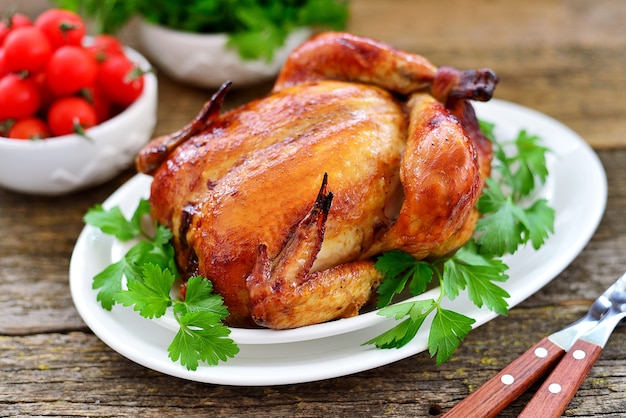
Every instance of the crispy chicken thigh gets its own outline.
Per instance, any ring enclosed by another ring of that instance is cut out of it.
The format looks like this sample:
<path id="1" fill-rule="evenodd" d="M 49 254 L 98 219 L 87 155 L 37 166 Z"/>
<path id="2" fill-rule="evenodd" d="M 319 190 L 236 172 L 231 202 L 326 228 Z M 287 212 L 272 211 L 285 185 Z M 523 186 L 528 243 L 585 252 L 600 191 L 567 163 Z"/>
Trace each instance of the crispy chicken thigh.
<path id="1" fill-rule="evenodd" d="M 137 157 L 137 169 L 154 176 L 150 198 L 154 220 L 172 229 L 177 261 L 183 276 L 201 275 L 210 279 L 230 310 L 227 322 L 232 326 L 261 326 L 278 329 L 298 327 L 354 315 L 371 299 L 382 277 L 373 265 L 375 255 L 398 248 L 420 258 L 448 254 L 463 245 L 472 234 L 477 217 L 475 206 L 490 168 L 491 146 L 480 132 L 469 99 L 488 100 L 498 79 L 490 70 L 460 72 L 450 68 L 436 68 L 425 59 L 369 39 L 343 33 L 326 33 L 311 39 L 291 54 L 270 95 L 221 114 L 220 108 L 229 85 L 225 84 L 207 103 L 196 119 L 176 133 L 152 140 Z"/>

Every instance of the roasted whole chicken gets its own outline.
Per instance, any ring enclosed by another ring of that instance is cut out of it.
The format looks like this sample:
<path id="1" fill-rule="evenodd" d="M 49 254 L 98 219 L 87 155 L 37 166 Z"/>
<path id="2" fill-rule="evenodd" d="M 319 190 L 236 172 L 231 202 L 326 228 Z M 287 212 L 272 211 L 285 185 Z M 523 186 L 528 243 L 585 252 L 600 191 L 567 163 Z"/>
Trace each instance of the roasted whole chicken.
<path id="1" fill-rule="evenodd" d="M 401 250 L 420 258 L 439 256 L 458 250 L 472 235 L 478 215 L 475 206 L 491 168 L 491 146 L 481 133 L 469 100 L 490 100 L 498 77 L 490 70 L 460 71 L 447 67 L 437 68 L 424 58 L 363 37 L 334 32 L 319 34 L 291 53 L 269 95 L 224 113 L 220 109 L 229 84 L 225 84 L 206 104 L 196 119 L 176 133 L 154 139 L 137 155 L 137 169 L 153 176 L 150 199 L 154 219 L 172 230 L 177 262 L 183 278 L 198 275 L 209 278 L 229 309 L 228 325 L 239 327 L 293 328 L 356 315 L 362 306 L 371 300 L 382 277 L 373 264 L 376 256 L 388 250 Z"/>

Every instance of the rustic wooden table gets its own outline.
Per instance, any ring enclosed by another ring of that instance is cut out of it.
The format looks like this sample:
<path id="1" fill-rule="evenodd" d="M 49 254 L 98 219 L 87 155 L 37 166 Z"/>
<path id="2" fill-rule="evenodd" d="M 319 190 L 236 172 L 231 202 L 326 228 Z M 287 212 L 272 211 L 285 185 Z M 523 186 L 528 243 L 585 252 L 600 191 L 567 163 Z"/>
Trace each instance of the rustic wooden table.
<path id="1" fill-rule="evenodd" d="M 542 111 L 574 129 L 594 147 L 606 169 L 608 180 L 607 210 L 595 235 L 573 263 L 544 288 L 510 311 L 510 316 L 495 319 L 471 333 L 449 362 L 439 366 L 425 353 L 375 369 L 343 377 L 308 383 L 266 387 L 233 387 L 187 381 L 144 368 L 123 357 L 99 340 L 82 321 L 73 305 L 68 286 L 68 264 L 77 237 L 83 227 L 82 216 L 89 207 L 104 200 L 134 174 L 133 168 L 106 184 L 87 191 L 54 198 L 28 196 L 0 190 L 0 416 L 261 416 L 438 416 L 461 400 L 540 338 L 582 316 L 592 299 L 626 268 L 626 99 L 626 6 L 622 0 L 530 0 L 518 3 L 499 0 L 461 1 L 353 0 L 350 30 L 429 57 L 434 63 L 462 68 L 492 67 L 502 78 L 495 96 Z M 626 332 L 619 327 L 564 415 L 571 417 L 626 417 Z M 191 118 L 211 93 L 181 85 L 160 76 L 160 102 L 157 135 L 173 131 Z M 270 86 L 265 85 L 231 94 L 229 107 L 264 94 Z M 515 417 L 532 394 L 532 389 L 500 414 L 504 417 Z"/>

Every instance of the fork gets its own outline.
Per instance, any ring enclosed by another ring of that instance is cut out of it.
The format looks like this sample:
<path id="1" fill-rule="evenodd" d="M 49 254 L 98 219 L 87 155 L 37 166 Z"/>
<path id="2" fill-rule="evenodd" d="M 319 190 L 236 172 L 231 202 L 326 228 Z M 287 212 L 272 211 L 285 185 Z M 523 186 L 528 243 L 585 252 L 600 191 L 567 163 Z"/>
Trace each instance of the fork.
<path id="1" fill-rule="evenodd" d="M 489 418 L 494 417 L 552 368 L 555 368 L 519 416 L 529 418 L 542 417 L 560 417 L 600 354 L 614 328 L 626 315 L 626 272 L 599 297 L 594 301 L 584 317 L 561 330 L 542 339 L 475 391 L 445 414 L 443 418 L 463 418 L 472 417 Z"/>

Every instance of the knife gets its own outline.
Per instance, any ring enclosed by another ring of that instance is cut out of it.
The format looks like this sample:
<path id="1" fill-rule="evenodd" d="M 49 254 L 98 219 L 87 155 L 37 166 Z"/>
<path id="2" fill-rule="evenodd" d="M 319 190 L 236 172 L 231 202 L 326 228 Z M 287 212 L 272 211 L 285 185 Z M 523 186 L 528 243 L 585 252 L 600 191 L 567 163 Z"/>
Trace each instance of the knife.
<path id="1" fill-rule="evenodd" d="M 586 315 L 565 328 L 542 339 L 471 394 L 446 413 L 443 418 L 494 417 L 550 370 L 556 368 L 526 407 L 520 416 L 533 417 L 560 416 L 595 362 L 599 356 L 612 330 L 626 313 L 626 273 L 594 301 Z M 550 415 L 549 408 L 561 411 L 556 415 Z"/>

